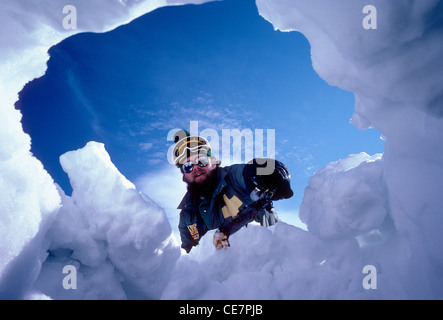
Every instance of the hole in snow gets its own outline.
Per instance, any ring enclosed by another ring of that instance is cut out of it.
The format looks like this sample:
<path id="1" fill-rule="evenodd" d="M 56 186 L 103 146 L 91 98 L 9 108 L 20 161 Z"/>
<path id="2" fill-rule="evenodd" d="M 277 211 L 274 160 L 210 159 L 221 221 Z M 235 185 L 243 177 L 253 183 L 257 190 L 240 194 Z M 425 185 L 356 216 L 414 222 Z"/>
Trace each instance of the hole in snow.
<path id="1" fill-rule="evenodd" d="M 59 156 L 65 152 L 83 147 L 87 142 L 93 140 L 104 143 L 114 164 L 130 181 L 137 181 L 141 176 L 157 174 L 166 168 L 173 170 L 167 161 L 167 151 L 170 144 L 166 139 L 169 131 L 174 128 L 189 128 L 190 121 L 198 121 L 200 132 L 206 129 L 215 129 L 221 135 L 222 129 L 275 129 L 276 158 L 286 163 L 292 173 L 292 184 L 296 196 L 276 205 L 281 218 L 294 219 L 310 176 L 329 162 L 363 151 L 372 154 L 383 151 L 383 143 L 375 130 L 359 131 L 348 122 L 353 112 L 354 100 L 352 94 L 330 86 L 315 73 L 311 63 L 309 42 L 299 33 L 274 31 L 273 26 L 258 15 L 254 2 L 229 0 L 198 5 L 160 8 L 112 31 L 103 34 L 85 33 L 73 36 L 51 48 L 47 71 L 44 76 L 29 83 L 22 91 L 16 106 L 23 113 L 23 128 L 32 137 L 32 151 L 66 193 L 71 194 L 71 186 L 59 163 Z M 179 201 L 182 194 L 175 194 L 170 185 L 162 184 L 161 177 L 157 186 L 173 196 L 172 202 Z"/>

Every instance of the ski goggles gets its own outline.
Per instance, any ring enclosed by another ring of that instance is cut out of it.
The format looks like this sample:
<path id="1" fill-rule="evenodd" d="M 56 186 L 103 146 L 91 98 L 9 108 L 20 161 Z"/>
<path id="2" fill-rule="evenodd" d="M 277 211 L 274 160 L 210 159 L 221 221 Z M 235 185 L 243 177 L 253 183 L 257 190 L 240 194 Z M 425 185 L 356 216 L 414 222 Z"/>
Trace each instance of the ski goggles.
<path id="1" fill-rule="evenodd" d="M 194 164 L 196 164 L 200 167 L 206 167 L 209 163 L 209 158 L 206 156 L 200 156 L 194 160 L 188 161 L 184 163 L 181 167 L 182 174 L 183 173 L 184 173 L 188 174 L 192 172 L 194 167 Z"/>

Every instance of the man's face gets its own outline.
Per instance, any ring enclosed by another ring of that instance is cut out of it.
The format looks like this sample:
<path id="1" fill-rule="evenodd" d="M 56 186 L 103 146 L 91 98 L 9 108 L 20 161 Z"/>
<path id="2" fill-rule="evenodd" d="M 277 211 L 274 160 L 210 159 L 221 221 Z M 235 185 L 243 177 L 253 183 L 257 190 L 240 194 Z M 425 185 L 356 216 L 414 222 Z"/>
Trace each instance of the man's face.
<path id="1" fill-rule="evenodd" d="M 201 167 L 197 164 L 193 164 L 193 170 L 189 173 L 183 173 L 183 180 L 188 184 L 200 184 L 206 181 L 207 179 L 210 175 L 212 171 L 212 170 L 216 169 L 216 164 L 212 157 L 206 157 L 208 156 L 201 154 L 196 154 L 187 158 L 186 162 L 189 161 L 196 161 L 197 158 L 201 157 L 205 157 L 207 158 L 209 162 L 207 166 L 205 167 Z"/>

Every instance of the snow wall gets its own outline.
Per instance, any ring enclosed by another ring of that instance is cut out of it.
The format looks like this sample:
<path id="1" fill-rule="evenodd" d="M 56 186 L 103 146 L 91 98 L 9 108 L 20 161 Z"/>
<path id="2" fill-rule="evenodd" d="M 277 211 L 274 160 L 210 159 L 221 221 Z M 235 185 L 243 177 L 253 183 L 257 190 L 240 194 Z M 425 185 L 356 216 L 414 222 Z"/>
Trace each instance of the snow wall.
<path id="1" fill-rule="evenodd" d="M 370 1 L 377 11 L 377 29 L 365 29 L 362 25 L 366 1 L 346 0 L 328 1 L 256 0 L 259 13 L 279 31 L 300 31 L 310 41 L 313 67 L 329 84 L 354 92 L 356 104 L 352 123 L 362 129 L 375 126 L 386 141 L 384 155 L 357 154 L 327 165 L 310 179 L 300 211 L 300 217 L 308 226 L 309 232 L 281 222 L 269 229 L 251 226 L 232 236 L 230 250 L 214 252 L 211 233 L 190 254 L 182 256 L 163 210 L 141 193 L 117 171 L 102 144 L 90 142 L 82 149 L 61 156 L 61 165 L 69 175 L 73 189 L 72 197 L 65 196 L 30 151 L 31 138 L 23 132 L 20 121 L 21 115 L 14 107 L 19 92 L 27 82 L 44 74 L 49 48 L 72 34 L 85 31 L 104 32 L 162 6 L 206 1 L 131 1 L 105 0 L 90 2 L 75 0 L 70 2 L 80 12 L 77 30 L 64 30 L 62 23 L 64 6 L 57 1 L 4 1 L 0 5 L 0 80 L 0 119 L 0 237 L 0 298 L 5 299 L 161 299 L 384 299 L 443 298 L 443 232 L 442 200 L 443 182 L 443 81 L 441 57 L 443 53 L 443 4 L 436 0 L 421 1 L 379 0 Z M 77 272 L 76 289 L 65 289 L 65 266 L 73 266 Z M 365 266 L 371 266 L 373 274 L 371 286 L 365 286 Z"/>

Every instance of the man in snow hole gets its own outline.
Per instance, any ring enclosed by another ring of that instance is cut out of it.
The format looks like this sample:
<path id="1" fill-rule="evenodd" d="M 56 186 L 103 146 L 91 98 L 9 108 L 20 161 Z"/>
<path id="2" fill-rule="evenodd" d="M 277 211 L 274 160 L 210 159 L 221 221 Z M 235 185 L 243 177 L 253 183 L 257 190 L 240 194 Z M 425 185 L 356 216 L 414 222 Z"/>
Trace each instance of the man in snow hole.
<path id="1" fill-rule="evenodd" d="M 253 200 L 253 191 L 257 189 L 262 191 L 267 190 L 275 190 L 272 200 L 286 199 L 292 197 L 293 193 L 290 187 L 290 175 L 285 165 L 277 160 L 269 159 L 255 159 L 247 164 L 236 164 L 222 168 L 219 161 L 213 155 L 208 141 L 202 137 L 192 136 L 185 130 L 180 130 L 175 135 L 174 140 L 175 144 L 172 156 L 174 163 L 181 171 L 183 175 L 183 180 L 187 185 L 187 192 L 178 207 L 180 211 L 179 229 L 182 243 L 181 247 L 189 253 L 193 246 L 197 245 L 201 237 L 209 230 L 220 228 L 226 218 L 237 216 L 240 206 L 252 204 Z M 260 224 L 264 226 L 273 225 L 277 220 L 277 215 L 272 211 L 263 209 L 260 214 L 261 218 Z M 213 242 L 217 249 L 226 248 L 229 244 L 226 235 L 218 230 L 214 233 Z"/>

